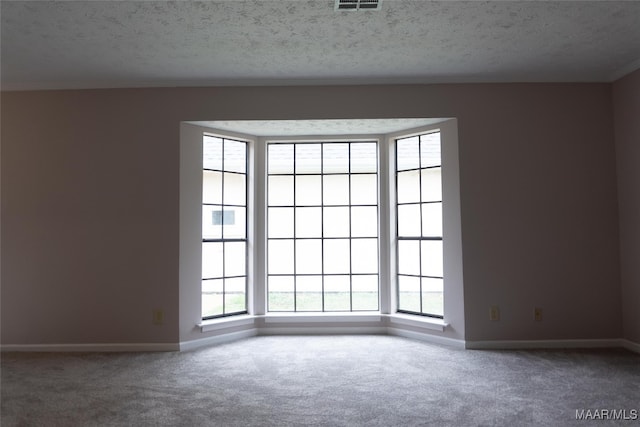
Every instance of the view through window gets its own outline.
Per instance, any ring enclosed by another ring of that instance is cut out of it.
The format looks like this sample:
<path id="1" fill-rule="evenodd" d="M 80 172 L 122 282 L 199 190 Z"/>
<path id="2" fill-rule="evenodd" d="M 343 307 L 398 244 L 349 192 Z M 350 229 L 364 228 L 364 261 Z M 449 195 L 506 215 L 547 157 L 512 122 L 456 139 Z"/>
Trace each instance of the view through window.
<path id="1" fill-rule="evenodd" d="M 247 286 L 266 286 L 266 312 L 338 312 L 379 311 L 381 298 L 390 298 L 380 294 L 380 257 L 390 255 L 380 253 L 380 209 L 388 209 L 390 200 L 379 200 L 379 142 L 370 140 L 334 141 L 271 141 L 266 144 L 266 190 L 264 206 L 252 207 L 248 202 L 248 142 L 205 134 L 203 138 L 202 245 L 202 319 L 209 319 L 248 312 Z M 394 139 L 395 170 L 382 166 L 382 174 L 394 173 L 395 177 L 395 224 L 396 248 L 395 279 L 390 287 L 396 295 L 397 312 L 440 318 L 444 316 L 442 171 L 440 131 Z M 266 246 L 255 255 L 265 258 L 266 283 L 248 283 L 248 229 L 247 216 L 249 207 L 266 216 Z"/>
<path id="2" fill-rule="evenodd" d="M 204 135 L 203 140 L 203 181 L 202 204 L 202 317 L 206 319 L 233 314 L 247 312 L 247 274 L 247 142 Z"/>
<path id="3" fill-rule="evenodd" d="M 359 142 L 320 142 L 272 143 L 268 144 L 267 211 L 267 305 L 268 311 L 295 312 L 374 311 L 379 309 L 378 244 L 378 174 L 377 143 L 373 141 Z"/>
<path id="4" fill-rule="evenodd" d="M 443 237 L 442 180 L 440 133 L 435 132 L 396 140 L 397 249 L 398 294 L 398 311 L 402 312 L 426 315 L 439 318 L 443 318 Z"/>

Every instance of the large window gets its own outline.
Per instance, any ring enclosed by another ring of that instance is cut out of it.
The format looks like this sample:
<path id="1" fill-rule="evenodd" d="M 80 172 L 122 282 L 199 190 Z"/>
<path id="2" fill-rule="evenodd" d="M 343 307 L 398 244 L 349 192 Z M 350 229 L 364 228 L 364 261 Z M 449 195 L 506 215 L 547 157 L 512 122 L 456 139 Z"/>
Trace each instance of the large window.
<path id="1" fill-rule="evenodd" d="M 286 323 L 301 318 L 317 321 L 372 321 L 378 315 L 391 315 L 390 322 L 441 328 L 445 321 L 459 323 L 463 305 L 457 125 L 454 118 L 386 134 L 348 133 L 313 137 L 277 136 L 256 136 L 246 132 L 244 121 L 233 125 L 244 132 L 182 124 L 181 164 L 180 259 L 181 303 L 190 310 L 201 310 L 204 327 L 221 327 L 227 323 L 212 320 L 239 314 L 265 316 L 265 322 Z M 348 125 L 358 129 L 361 123 L 349 121 Z M 240 323 L 251 319 L 238 317 Z M 202 191 L 193 191 L 202 183 Z"/>
<path id="2" fill-rule="evenodd" d="M 202 317 L 206 319 L 247 312 L 247 142 L 204 135 L 203 140 L 202 244 Z"/>
<path id="3" fill-rule="evenodd" d="M 442 177 L 440 136 L 440 132 L 435 132 L 396 140 L 397 254 L 397 281 L 398 311 L 443 318 L 443 241 Z"/>
<path id="4" fill-rule="evenodd" d="M 287 142 L 269 143 L 267 149 L 267 309 L 271 312 L 309 312 L 374 311 L 379 309 L 378 242 L 378 169 L 377 142 L 359 142 Z"/>

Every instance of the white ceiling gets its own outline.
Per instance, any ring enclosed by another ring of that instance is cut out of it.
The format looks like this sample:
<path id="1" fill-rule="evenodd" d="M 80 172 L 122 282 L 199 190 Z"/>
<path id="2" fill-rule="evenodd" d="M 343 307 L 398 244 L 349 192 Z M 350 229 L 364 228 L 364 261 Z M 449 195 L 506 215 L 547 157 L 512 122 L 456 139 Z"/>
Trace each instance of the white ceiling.
<path id="1" fill-rule="evenodd" d="M 411 118 L 403 118 L 401 119 L 328 119 L 306 120 L 270 120 L 210 121 L 190 122 L 198 125 L 224 131 L 232 131 L 254 136 L 297 136 L 302 137 L 306 136 L 361 135 L 382 135 L 426 126 L 441 122 L 445 119 Z"/>
<path id="2" fill-rule="evenodd" d="M 234 0 L 165 2 L 161 1 L 3 1 L 1 5 L 1 82 L 4 90 L 121 87 L 248 85 L 343 84 L 473 82 L 572 82 L 611 81 L 640 67 L 640 1 L 472 2 L 412 0 L 383 0 L 381 11 L 334 11 L 334 0 L 277 0 L 255 1 Z"/>

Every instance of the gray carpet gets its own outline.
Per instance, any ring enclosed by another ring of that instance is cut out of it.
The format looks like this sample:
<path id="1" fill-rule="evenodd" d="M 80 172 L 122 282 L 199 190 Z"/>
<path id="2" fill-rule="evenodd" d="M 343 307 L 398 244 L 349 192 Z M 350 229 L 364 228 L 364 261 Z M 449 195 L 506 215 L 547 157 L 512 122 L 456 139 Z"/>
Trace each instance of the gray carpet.
<path id="1" fill-rule="evenodd" d="M 2 427 L 19 426 L 430 426 L 495 426 L 638 425 L 639 421 L 576 421 L 576 410 L 627 410 L 640 410 L 640 356 L 624 350 L 497 351 L 459 350 L 391 336 L 276 336 L 253 338 L 219 346 L 181 353 L 3 353 L 1 364 Z"/>

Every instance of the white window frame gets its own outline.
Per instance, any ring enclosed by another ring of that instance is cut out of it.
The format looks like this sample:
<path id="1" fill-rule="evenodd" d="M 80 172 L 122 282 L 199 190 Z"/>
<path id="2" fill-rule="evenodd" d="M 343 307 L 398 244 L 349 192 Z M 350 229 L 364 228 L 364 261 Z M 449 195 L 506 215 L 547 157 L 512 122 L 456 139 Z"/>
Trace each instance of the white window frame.
<path id="1" fill-rule="evenodd" d="M 395 192 L 396 185 L 395 178 L 395 140 L 440 131 L 441 145 L 443 224 L 443 268 L 444 284 L 443 288 L 444 308 L 444 315 L 443 324 L 450 324 L 459 319 L 464 319 L 462 242 L 460 206 L 460 190 L 457 119 L 448 119 L 436 124 L 393 133 L 387 135 L 388 152 L 388 184 L 389 196 L 387 200 L 389 204 L 389 243 L 390 281 L 391 294 L 390 299 L 390 313 L 395 314 L 399 320 L 412 319 L 416 322 L 428 322 L 439 323 L 438 319 L 433 319 L 417 314 L 410 314 L 398 313 L 397 288 L 398 269 L 396 263 L 397 258 L 396 211 L 397 196 Z M 464 324 L 457 326 L 464 330 Z"/>
<path id="2" fill-rule="evenodd" d="M 386 134 L 312 136 L 309 140 L 378 140 L 379 152 L 379 248 L 380 314 L 363 316 L 359 313 L 313 313 L 307 317 L 299 313 L 279 313 L 270 321 L 281 322 L 289 318 L 293 322 L 310 321 L 349 322 L 356 318 L 377 321 L 386 316 L 390 319 L 383 323 L 393 327 L 400 325 L 423 326 L 428 329 L 443 330 L 445 325 L 452 324 L 460 333 L 464 333 L 464 304 L 463 285 L 457 123 L 456 119 L 444 119 L 433 125 Z M 266 311 L 266 178 L 266 141 L 301 140 L 305 137 L 260 137 L 183 123 L 181 133 L 180 182 L 180 339 L 191 336 L 194 323 L 201 326 L 202 332 L 219 329 L 227 325 L 252 324 L 259 328 L 271 317 Z M 444 320 L 397 313 L 395 250 L 395 189 L 394 139 L 432 131 L 437 129 L 441 131 L 443 175 L 444 257 Z M 247 267 L 248 273 L 247 305 L 248 315 L 207 321 L 204 326 L 201 317 L 200 251 L 201 229 L 192 225 L 200 224 L 201 170 L 202 155 L 201 140 L 203 133 L 247 141 L 249 146 L 248 163 L 248 194 L 247 229 L 248 251 Z M 194 182 L 200 182 L 199 186 L 192 188 Z M 199 141 L 200 148 L 195 147 L 195 141 Z M 261 323 L 259 317 L 266 317 Z"/>
<path id="3" fill-rule="evenodd" d="M 381 257 L 382 251 L 380 247 L 381 242 L 380 225 L 381 201 L 380 187 L 381 179 L 380 168 L 382 163 L 380 159 L 382 136 L 378 135 L 346 135 L 338 137 L 332 136 L 316 137 L 310 138 L 292 137 L 266 138 L 260 142 L 267 149 L 269 144 L 289 143 L 298 144 L 313 143 L 311 144 L 324 143 L 330 143 L 334 142 L 339 143 L 375 143 L 378 151 L 377 156 L 377 168 L 376 172 L 378 192 L 377 197 L 378 223 L 378 233 L 376 237 L 378 244 L 378 261 Z M 300 314 L 308 313 L 310 315 L 318 314 L 322 315 L 361 314 L 368 314 L 380 312 L 380 286 L 382 281 L 380 277 L 380 266 L 378 265 L 378 299 L 378 310 L 374 311 L 366 310 L 340 311 L 311 311 L 307 312 L 303 311 L 292 312 L 278 311 L 266 312 L 275 316 L 291 314 L 295 313 Z M 265 210 L 259 214 L 266 219 L 267 216 L 267 202 L 265 197 L 265 203 L 259 208 Z M 265 243 L 263 251 L 264 262 L 267 262 L 267 248 Z M 267 190 L 267 180 L 268 174 L 265 172 L 263 176 L 265 181 L 265 195 Z M 264 281 L 268 283 L 267 273 L 265 270 Z M 266 160 L 266 152 L 264 162 L 266 171 L 267 158 Z M 264 228 L 266 234 L 267 228 L 266 223 Z M 265 289 L 265 303 L 267 289 Z M 265 234 L 265 242 L 268 241 Z M 265 288 L 269 286 L 265 284 Z"/>

